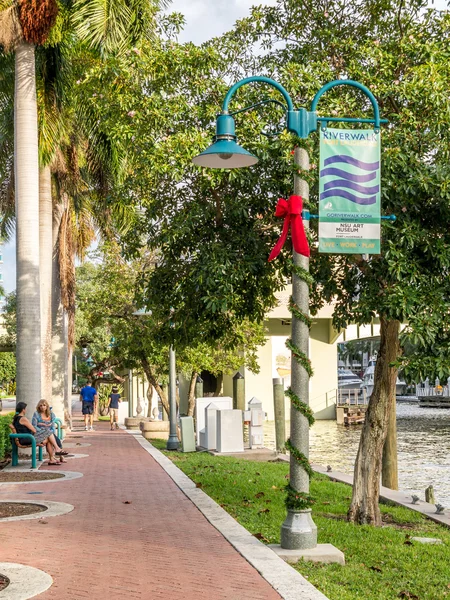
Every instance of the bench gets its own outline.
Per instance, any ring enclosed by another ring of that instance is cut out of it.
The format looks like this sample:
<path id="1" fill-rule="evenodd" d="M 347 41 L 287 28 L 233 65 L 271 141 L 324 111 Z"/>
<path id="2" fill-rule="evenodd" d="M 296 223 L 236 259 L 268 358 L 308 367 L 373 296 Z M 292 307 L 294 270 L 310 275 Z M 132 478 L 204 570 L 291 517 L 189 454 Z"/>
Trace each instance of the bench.
<path id="1" fill-rule="evenodd" d="M 62 420 L 58 418 L 55 418 L 54 421 L 55 425 L 56 423 L 57 430 L 57 434 L 60 440 L 63 441 L 64 437 L 64 433 Z"/>
<path id="2" fill-rule="evenodd" d="M 32 464 L 32 468 L 35 469 L 37 468 L 37 459 L 36 457 L 38 448 L 38 455 L 39 461 L 43 461 L 43 456 L 42 445 L 37 446 L 35 438 L 32 434 L 24 433 L 13 433 L 9 434 L 12 445 L 12 466 L 18 466 L 18 448 L 30 448 L 30 446 L 24 446 L 20 444 L 20 440 L 25 439 L 31 440 L 31 447 L 32 451 L 31 456 Z"/>

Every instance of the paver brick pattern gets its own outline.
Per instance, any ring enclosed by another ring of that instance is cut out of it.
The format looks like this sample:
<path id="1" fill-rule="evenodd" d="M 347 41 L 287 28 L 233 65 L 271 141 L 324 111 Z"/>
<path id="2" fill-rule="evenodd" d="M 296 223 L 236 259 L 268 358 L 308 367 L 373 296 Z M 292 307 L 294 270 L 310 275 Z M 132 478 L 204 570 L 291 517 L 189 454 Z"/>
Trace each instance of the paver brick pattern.
<path id="1" fill-rule="evenodd" d="M 205 518 L 156 462 L 130 435 L 123 431 L 110 432 L 108 423 L 98 423 L 94 432 L 83 432 L 84 442 L 88 438 L 92 445 L 84 450 L 90 457 L 71 460 L 63 467 L 67 470 L 82 472 L 85 477 L 68 482 L 0 486 L 0 497 L 33 500 L 44 499 L 72 503 L 76 510 L 66 515 L 47 519 L 45 524 L 37 520 L 0 523 L 0 562 L 15 562 L 39 568 L 49 573 L 54 579 L 53 587 L 36 597 L 43 600 L 113 600 L 126 598 L 132 600 L 266 600 L 279 600 L 280 596 Z M 41 495 L 27 495 L 32 491 L 40 491 Z M 51 470 L 44 466 L 40 470 Z"/>

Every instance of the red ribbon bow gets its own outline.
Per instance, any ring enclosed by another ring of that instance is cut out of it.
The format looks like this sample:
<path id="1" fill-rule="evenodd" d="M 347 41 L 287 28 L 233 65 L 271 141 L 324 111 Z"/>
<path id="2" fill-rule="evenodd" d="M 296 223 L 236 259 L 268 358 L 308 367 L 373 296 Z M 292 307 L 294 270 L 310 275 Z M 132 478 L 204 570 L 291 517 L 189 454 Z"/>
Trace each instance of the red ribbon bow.
<path id="1" fill-rule="evenodd" d="M 282 198 L 278 200 L 275 215 L 277 217 L 284 217 L 284 221 L 282 233 L 280 238 L 273 249 L 268 260 L 269 262 L 276 258 L 280 252 L 286 240 L 290 225 L 294 250 L 299 254 L 308 257 L 310 256 L 310 251 L 305 231 L 303 226 L 302 215 L 303 204 L 301 196 L 293 195 L 286 200 Z"/>

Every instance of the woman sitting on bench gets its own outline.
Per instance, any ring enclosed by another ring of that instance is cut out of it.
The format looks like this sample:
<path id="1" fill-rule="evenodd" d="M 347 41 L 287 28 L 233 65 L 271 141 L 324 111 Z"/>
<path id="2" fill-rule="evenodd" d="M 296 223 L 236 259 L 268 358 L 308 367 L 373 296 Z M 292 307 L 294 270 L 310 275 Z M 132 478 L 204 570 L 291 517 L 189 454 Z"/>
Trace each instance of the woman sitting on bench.
<path id="1" fill-rule="evenodd" d="M 34 436 L 37 445 L 45 445 L 49 456 L 49 460 L 48 465 L 53 466 L 59 465 L 61 463 L 55 460 L 55 446 L 57 449 L 57 445 L 53 435 L 49 429 L 36 429 L 25 416 L 25 412 L 27 405 L 25 402 L 18 402 L 16 406 L 16 414 L 14 417 L 12 424 L 17 434 L 30 434 Z M 26 439 L 20 439 L 21 446 L 31 446 L 31 441 Z"/>
<path id="2" fill-rule="evenodd" d="M 36 428 L 38 433 L 42 430 L 49 434 L 53 434 L 56 443 L 55 450 L 55 455 L 60 457 L 60 462 L 66 462 L 63 457 L 69 454 L 62 449 L 62 444 L 55 432 L 55 420 L 56 418 L 49 405 L 45 399 L 41 399 L 36 407 L 36 411 L 32 418 L 32 424 L 34 428 Z"/>

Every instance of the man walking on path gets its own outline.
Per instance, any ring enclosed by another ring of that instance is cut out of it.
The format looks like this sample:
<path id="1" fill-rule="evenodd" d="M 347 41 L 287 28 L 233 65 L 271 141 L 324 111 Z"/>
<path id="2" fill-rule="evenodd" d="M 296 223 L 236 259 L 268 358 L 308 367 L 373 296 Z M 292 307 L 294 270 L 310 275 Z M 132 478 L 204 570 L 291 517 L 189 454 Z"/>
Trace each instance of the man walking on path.
<path id="1" fill-rule="evenodd" d="M 82 403 L 82 413 L 84 416 L 85 426 L 85 430 L 88 431 L 88 430 L 93 431 L 93 421 L 95 408 L 98 400 L 97 390 L 91 386 L 91 382 L 89 379 L 84 387 L 80 390 L 80 399 Z"/>
<path id="2" fill-rule="evenodd" d="M 112 392 L 109 396 L 109 402 L 108 406 L 110 414 L 110 422 L 111 430 L 114 430 L 114 428 L 119 429 L 118 419 L 119 417 L 119 404 L 121 401 L 121 397 L 119 393 L 117 387 L 113 386 Z"/>

